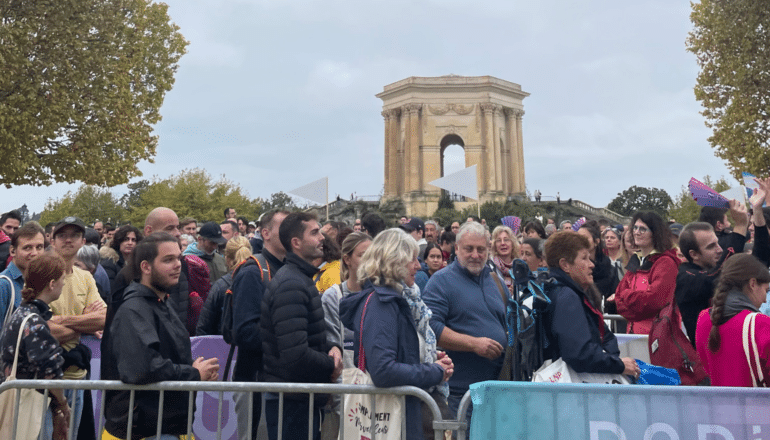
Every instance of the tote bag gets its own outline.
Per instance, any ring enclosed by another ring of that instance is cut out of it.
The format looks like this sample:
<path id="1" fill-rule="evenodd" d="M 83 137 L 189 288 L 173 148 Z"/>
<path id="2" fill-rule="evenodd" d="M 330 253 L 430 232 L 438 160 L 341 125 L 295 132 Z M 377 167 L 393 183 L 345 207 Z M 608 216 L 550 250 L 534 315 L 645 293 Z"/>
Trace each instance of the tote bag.
<path id="1" fill-rule="evenodd" d="M 11 389 L 0 393 L 0 439 L 12 439 L 15 414 L 15 409 L 17 394 L 20 392 L 19 413 L 15 440 L 37 440 L 41 428 L 43 415 L 50 402 L 50 397 L 45 397 L 34 389 Z M 29 314 L 24 318 L 19 329 L 13 365 L 10 376 L 7 377 L 6 382 L 15 380 L 16 376 L 20 343 L 26 323 L 33 314 Z"/>
<path id="2" fill-rule="evenodd" d="M 402 399 L 393 395 L 376 395 L 346 394 L 344 399 L 341 417 L 345 439 L 364 440 L 399 440 L 401 436 L 401 419 L 403 415 Z M 369 301 L 374 291 L 367 298 L 362 313 L 360 329 L 358 367 L 344 369 L 342 375 L 342 384 L 365 385 L 373 384 L 370 374 L 365 371 L 365 356 L 363 346 L 363 321 Z M 374 410 L 374 424 L 372 424 L 372 414 Z"/>
<path id="3" fill-rule="evenodd" d="M 607 384 L 632 384 L 626 375 L 620 374 L 588 373 L 579 373 L 574 370 L 561 358 L 554 361 L 547 360 L 534 374 L 532 382 L 561 383 L 584 383 Z"/>

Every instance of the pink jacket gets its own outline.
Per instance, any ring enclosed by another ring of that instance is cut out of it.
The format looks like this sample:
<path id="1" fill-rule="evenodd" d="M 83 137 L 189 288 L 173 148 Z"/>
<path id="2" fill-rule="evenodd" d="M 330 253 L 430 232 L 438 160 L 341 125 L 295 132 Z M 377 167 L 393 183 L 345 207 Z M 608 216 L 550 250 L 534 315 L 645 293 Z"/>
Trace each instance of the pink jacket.
<path id="1" fill-rule="evenodd" d="M 649 255 L 642 268 L 634 272 L 628 270 L 616 289 L 615 298 L 618 313 L 626 318 L 630 322 L 629 333 L 648 335 L 650 331 L 653 320 L 668 303 L 674 299 L 679 262 L 674 248 L 661 253 L 656 253 Z M 678 326 L 681 319 L 677 308 L 676 318 Z"/>
<path id="2" fill-rule="evenodd" d="M 701 312 L 697 321 L 696 336 L 696 348 L 703 365 L 711 380 L 711 385 L 722 386 L 751 387 L 752 383 L 751 375 L 744 351 L 742 333 L 743 323 L 750 310 L 743 311 L 738 314 L 719 327 L 720 341 L 720 349 L 716 352 L 712 352 L 708 347 L 709 333 L 712 327 L 710 316 L 710 308 Z M 770 368 L 770 317 L 758 313 L 756 320 L 756 341 L 765 382 L 769 384 Z M 750 343 L 750 354 L 753 359 L 754 353 Z"/>

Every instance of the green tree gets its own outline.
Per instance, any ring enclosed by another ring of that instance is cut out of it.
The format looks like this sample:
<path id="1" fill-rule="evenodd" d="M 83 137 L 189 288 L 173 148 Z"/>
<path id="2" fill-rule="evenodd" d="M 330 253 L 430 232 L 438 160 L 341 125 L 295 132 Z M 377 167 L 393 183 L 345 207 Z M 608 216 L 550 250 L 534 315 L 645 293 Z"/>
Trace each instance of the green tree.
<path id="1" fill-rule="evenodd" d="M 633 186 L 619 194 L 607 207 L 610 210 L 627 217 L 632 216 L 639 211 L 653 211 L 659 214 L 665 219 L 668 215 L 668 209 L 672 201 L 671 198 L 665 190 L 656 188 L 648 188 Z"/>
<path id="2" fill-rule="evenodd" d="M 121 205 L 129 212 L 131 212 L 142 205 L 141 197 L 144 192 L 149 186 L 150 182 L 145 179 L 127 184 L 128 192 L 121 197 L 120 200 Z"/>
<path id="3" fill-rule="evenodd" d="M 534 219 L 537 214 L 536 208 L 527 200 L 509 200 L 504 203 L 498 202 L 486 202 L 481 205 L 481 219 L 484 219 L 491 230 L 502 224 L 501 218 L 508 216 L 515 216 L 522 219 L 521 228 L 530 220 Z M 461 211 L 460 220 L 462 224 L 468 217 L 477 215 L 477 205 L 470 205 Z"/>
<path id="4" fill-rule="evenodd" d="M 700 70 L 695 88 L 695 95 L 704 108 L 702 114 L 713 133 L 709 140 L 717 156 L 725 160 L 734 177 L 740 179 L 741 171 L 748 171 L 758 175 L 764 175 L 770 167 L 770 62 L 770 13 L 767 2 L 751 0 L 702 0 L 698 2 L 691 2 L 693 10 L 691 16 L 694 26 L 687 39 L 687 49 L 696 55 Z"/>
<path id="5" fill-rule="evenodd" d="M 433 214 L 430 218 L 437 220 L 442 227 L 449 225 L 454 221 L 461 221 L 461 212 L 455 209 L 443 208 L 438 208 Z M 464 217 L 463 220 L 466 218 L 468 217 Z"/>
<path id="6" fill-rule="evenodd" d="M 268 200 L 261 200 L 261 203 L 265 212 L 273 209 L 282 209 L 290 211 L 296 211 L 300 209 L 291 196 L 281 191 L 281 192 L 271 194 L 270 199 Z"/>
<path id="7" fill-rule="evenodd" d="M 223 212 L 226 207 L 235 208 L 239 216 L 244 216 L 250 219 L 256 219 L 263 210 L 258 200 L 249 199 L 240 186 L 223 178 L 215 182 L 206 171 L 200 169 L 182 170 L 179 174 L 166 179 L 156 179 L 141 191 L 139 203 L 132 206 L 132 210 L 127 216 L 136 224 L 142 224 L 148 213 L 153 209 L 160 206 L 167 207 L 175 211 L 180 218 L 190 216 L 201 222 L 208 221 L 221 221 L 225 218 Z"/>
<path id="8" fill-rule="evenodd" d="M 671 204 L 669 208 L 669 216 L 681 224 L 686 224 L 697 220 L 700 214 L 701 207 L 697 205 L 687 187 L 683 186 L 681 192 Z M 718 192 L 729 190 L 730 186 L 723 176 L 714 182 L 711 177 L 707 175 L 702 181 L 706 185 Z"/>
<path id="9" fill-rule="evenodd" d="M 115 225 L 121 224 L 125 218 L 125 211 L 119 203 L 118 199 L 110 190 L 90 185 L 81 185 L 74 193 L 70 191 L 58 200 L 48 199 L 40 218 L 40 223 L 44 225 L 50 222 L 57 222 L 68 216 L 76 216 L 88 224 L 92 224 L 97 220 L 108 221 Z"/>
<path id="10" fill-rule="evenodd" d="M 136 164 L 141 160 L 152 160 L 156 152 L 157 136 L 152 135 L 153 125 L 161 120 L 159 112 L 166 92 L 172 88 L 178 60 L 184 54 L 187 43 L 167 14 L 168 5 L 150 0 L 87 0 L 69 1 L 39 0 L 9 0 L 0 2 L 0 61 L 0 153 L 8 159 L 0 167 L 0 182 L 8 187 L 19 184 L 48 185 L 54 182 L 73 182 L 109 186 L 125 183 L 132 177 L 142 175 Z"/>

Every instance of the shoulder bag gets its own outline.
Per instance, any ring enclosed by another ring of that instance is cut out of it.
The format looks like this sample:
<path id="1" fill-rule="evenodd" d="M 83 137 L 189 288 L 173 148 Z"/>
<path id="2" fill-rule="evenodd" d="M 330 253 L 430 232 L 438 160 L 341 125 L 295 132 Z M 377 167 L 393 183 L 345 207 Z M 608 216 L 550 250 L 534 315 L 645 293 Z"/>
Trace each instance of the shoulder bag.
<path id="1" fill-rule="evenodd" d="M 44 417 L 50 402 L 50 397 L 46 397 L 35 389 L 8 389 L 0 394 L 0 438 L 4 439 L 29 440 L 34 440 L 38 438 Z M 24 329 L 28 320 L 35 314 L 29 314 L 24 319 L 19 328 L 14 359 L 10 375 L 6 379 L 6 383 L 16 380 L 18 361 L 21 341 Z M 17 399 L 19 394 L 18 418 L 15 410 Z M 15 428 L 16 437 L 12 436 Z"/>
<path id="2" fill-rule="evenodd" d="M 345 394 L 341 416 L 345 439 L 401 440 L 401 420 L 404 415 L 402 405 L 403 400 L 395 395 L 377 395 Z M 365 355 L 363 345 L 363 324 L 367 306 L 374 292 L 371 292 L 367 298 L 363 308 L 359 333 L 358 367 L 354 368 L 347 368 L 342 371 L 342 384 L 365 385 L 373 384 L 370 374 L 365 371 Z M 372 410 L 377 411 L 372 424 Z"/>
<path id="3" fill-rule="evenodd" d="M 751 373 L 753 387 L 765 387 L 768 385 L 765 382 L 759 356 L 759 353 L 756 341 L 755 330 L 757 313 L 751 313 L 744 319 L 742 336 L 744 353 Z M 753 350 L 754 355 L 753 357 L 749 354 Z"/>
<path id="4" fill-rule="evenodd" d="M 676 299 L 672 299 L 672 301 L 662 309 L 652 323 L 648 339 L 648 346 L 651 364 L 677 370 L 680 376 L 682 385 L 709 385 L 710 381 L 697 353 L 679 326 L 675 325 L 677 309 Z"/>

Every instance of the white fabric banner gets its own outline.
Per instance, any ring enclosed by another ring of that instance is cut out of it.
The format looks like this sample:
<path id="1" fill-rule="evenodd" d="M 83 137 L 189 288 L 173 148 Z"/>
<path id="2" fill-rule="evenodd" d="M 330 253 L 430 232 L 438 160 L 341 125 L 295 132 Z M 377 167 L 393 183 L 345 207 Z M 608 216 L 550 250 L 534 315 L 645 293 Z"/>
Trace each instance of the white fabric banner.
<path id="1" fill-rule="evenodd" d="M 289 193 L 309 200 L 322 205 L 327 204 L 328 200 L 327 201 L 328 176 L 320 179 L 287 192 Z"/>
<path id="2" fill-rule="evenodd" d="M 477 164 L 430 182 L 429 184 L 436 186 L 447 191 L 461 195 L 478 201 L 477 170 Z"/>

